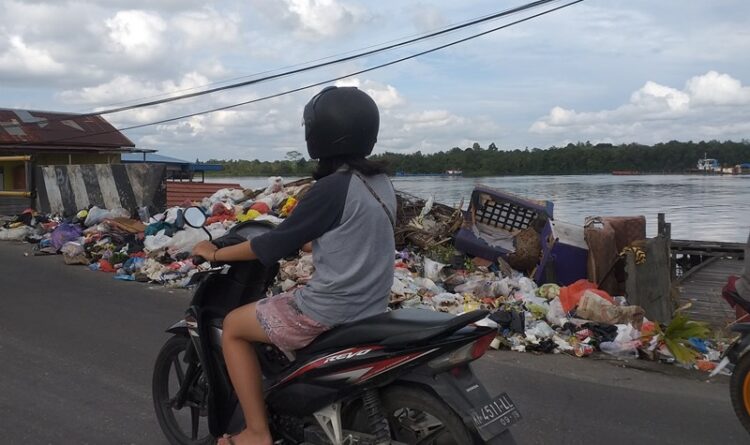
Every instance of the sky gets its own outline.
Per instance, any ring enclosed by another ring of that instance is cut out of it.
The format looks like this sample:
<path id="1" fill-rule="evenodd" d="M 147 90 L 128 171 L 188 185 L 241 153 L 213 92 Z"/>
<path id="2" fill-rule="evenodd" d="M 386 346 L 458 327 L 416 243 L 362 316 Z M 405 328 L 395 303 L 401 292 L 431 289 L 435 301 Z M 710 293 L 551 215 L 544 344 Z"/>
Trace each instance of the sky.
<path id="1" fill-rule="evenodd" d="M 381 124 L 376 152 L 429 153 L 479 143 L 483 148 L 494 142 L 500 150 L 558 146 L 577 141 L 650 144 L 672 140 L 738 140 L 750 138 L 750 2 L 743 0 L 684 1 L 680 0 L 586 0 L 582 3 L 425 56 L 337 81 L 336 85 L 354 85 L 368 92 L 380 106 Z M 192 91 L 232 79 L 246 80 L 314 61 L 425 33 L 524 4 L 520 1 L 471 1 L 223 0 L 219 1 L 173 0 L 0 0 L 0 107 L 83 113 Z M 303 106 L 322 86 L 254 104 L 125 132 L 138 146 L 183 159 L 283 159 L 292 149 L 306 154 L 301 119 Z M 118 129 L 249 100 L 346 75 L 525 17 L 517 15 L 424 42 L 314 71 L 215 94 L 106 116 Z"/>

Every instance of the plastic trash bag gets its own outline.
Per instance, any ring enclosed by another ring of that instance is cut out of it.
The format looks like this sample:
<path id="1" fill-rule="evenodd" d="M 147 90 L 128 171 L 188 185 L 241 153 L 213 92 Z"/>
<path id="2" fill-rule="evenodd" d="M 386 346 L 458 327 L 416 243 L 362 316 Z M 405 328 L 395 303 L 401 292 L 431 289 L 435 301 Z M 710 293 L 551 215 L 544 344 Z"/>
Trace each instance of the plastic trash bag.
<path id="1" fill-rule="evenodd" d="M 463 298 L 460 294 L 444 293 L 434 295 L 431 299 L 432 304 L 434 309 L 438 311 L 450 313 L 456 315 L 462 312 L 463 302 Z"/>
<path id="2" fill-rule="evenodd" d="M 25 239 L 29 235 L 33 232 L 33 228 L 26 226 L 22 226 L 17 228 L 9 229 L 0 229 L 0 240 L 9 241 L 20 241 Z"/>
<path id="3" fill-rule="evenodd" d="M 218 190 L 208 198 L 209 203 L 212 204 L 223 202 L 234 204 L 239 203 L 244 201 L 248 198 L 242 189 L 227 188 L 223 188 Z"/>
<path id="4" fill-rule="evenodd" d="M 525 334 L 528 336 L 532 335 L 533 336 L 541 339 L 554 337 L 555 332 L 545 321 L 541 321 L 532 322 L 528 324 L 525 330 Z"/>
<path id="5" fill-rule="evenodd" d="M 414 280 L 415 285 L 422 289 L 426 289 L 431 292 L 436 294 L 446 292 L 434 283 L 435 282 L 428 278 L 416 277 Z"/>
<path id="6" fill-rule="evenodd" d="M 543 285 L 538 288 L 537 293 L 538 296 L 550 300 L 555 298 L 559 296 L 560 292 L 560 286 L 556 284 L 552 283 L 548 283 Z"/>
<path id="7" fill-rule="evenodd" d="M 55 228 L 51 234 L 51 245 L 54 249 L 59 251 L 65 243 L 76 240 L 81 237 L 82 232 L 80 227 L 72 224 L 62 223 Z"/>
<path id="8" fill-rule="evenodd" d="M 172 207 L 167 210 L 163 221 L 168 224 L 176 225 L 177 222 L 183 212 L 182 208 L 178 207 Z"/>
<path id="9" fill-rule="evenodd" d="M 625 323 L 632 323 L 634 327 L 640 328 L 643 322 L 645 312 L 640 306 L 616 306 L 596 293 L 586 290 L 580 300 L 576 312 L 578 317 L 602 323 L 614 324 Z"/>
<path id="10" fill-rule="evenodd" d="M 145 262 L 145 259 L 141 257 L 131 257 L 123 263 L 122 269 L 123 273 L 128 274 L 133 274 L 141 270 Z"/>
<path id="11" fill-rule="evenodd" d="M 638 346 L 640 346 L 640 342 L 635 340 L 623 342 L 613 341 L 615 342 L 601 342 L 599 346 L 600 350 L 619 359 L 634 359 L 638 358 Z"/>
<path id="12" fill-rule="evenodd" d="M 144 250 L 151 252 L 165 248 L 169 246 L 171 242 L 172 238 L 166 235 L 164 230 L 160 230 L 156 235 L 149 235 L 145 237 L 144 242 Z"/>
<path id="13" fill-rule="evenodd" d="M 202 229 L 193 228 L 188 226 L 183 230 L 178 232 L 172 237 L 170 242 L 166 246 L 171 254 L 177 254 L 185 252 L 190 253 L 198 242 L 209 239 L 208 234 Z M 224 235 L 227 231 L 221 223 L 214 223 L 206 227 L 213 240 Z"/>
<path id="14" fill-rule="evenodd" d="M 122 208 L 115 208 L 111 210 L 107 210 L 94 206 L 89 211 L 83 224 L 89 227 L 96 225 L 107 219 L 118 218 L 118 217 L 127 218 L 131 216 L 127 210 Z"/>
<path id="15" fill-rule="evenodd" d="M 548 322 L 553 325 L 558 326 L 563 326 L 568 320 L 567 315 L 563 309 L 559 297 L 557 297 L 549 301 L 548 306 L 549 308 L 545 317 Z"/>
<path id="16" fill-rule="evenodd" d="M 595 284 L 584 279 L 581 279 L 567 286 L 560 288 L 559 298 L 565 311 L 568 312 L 575 308 L 578 304 L 584 293 L 589 290 L 614 304 L 614 301 L 610 295 L 605 291 L 598 289 Z"/>
<path id="17" fill-rule="evenodd" d="M 429 279 L 435 282 L 440 280 L 440 273 L 447 265 L 433 260 L 425 257 L 424 262 L 424 277 Z"/>
<path id="18" fill-rule="evenodd" d="M 208 236 L 204 230 L 190 227 L 186 227 L 185 230 L 177 232 L 171 239 L 170 243 L 167 246 L 171 253 L 190 252 L 197 243 L 204 240 L 208 240 Z"/>
<path id="19" fill-rule="evenodd" d="M 85 252 L 83 245 L 81 243 L 74 241 L 68 241 L 60 248 L 60 252 L 64 255 L 70 256 L 72 257 L 78 255 L 84 254 Z"/>
<path id="20" fill-rule="evenodd" d="M 534 281 L 527 277 L 521 277 L 518 281 L 518 286 L 521 292 L 525 294 L 536 294 L 537 286 Z"/>
<path id="21" fill-rule="evenodd" d="M 272 176 L 267 179 L 268 185 L 264 191 L 259 195 L 261 197 L 270 195 L 275 193 L 284 192 L 283 179 L 281 176 Z"/>

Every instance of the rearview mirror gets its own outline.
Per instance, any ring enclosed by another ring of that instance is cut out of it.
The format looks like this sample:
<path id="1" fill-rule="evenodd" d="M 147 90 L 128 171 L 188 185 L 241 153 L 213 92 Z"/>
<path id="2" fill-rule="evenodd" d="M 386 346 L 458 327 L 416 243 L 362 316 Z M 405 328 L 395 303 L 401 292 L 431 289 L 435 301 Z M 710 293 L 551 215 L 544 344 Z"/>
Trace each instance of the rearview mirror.
<path id="1" fill-rule="evenodd" d="M 200 207 L 194 206 L 187 208 L 184 212 L 184 219 L 186 224 L 192 227 L 197 228 L 201 228 L 205 223 L 207 219 L 206 215 Z"/>

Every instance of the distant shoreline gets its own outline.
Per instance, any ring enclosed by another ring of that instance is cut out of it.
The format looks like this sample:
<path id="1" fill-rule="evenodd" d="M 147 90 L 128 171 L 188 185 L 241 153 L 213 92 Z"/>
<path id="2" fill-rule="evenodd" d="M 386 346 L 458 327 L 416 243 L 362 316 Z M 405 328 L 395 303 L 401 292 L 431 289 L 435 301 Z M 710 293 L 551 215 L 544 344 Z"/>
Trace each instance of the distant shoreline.
<path id="1" fill-rule="evenodd" d="M 421 177 L 430 178 L 471 178 L 494 177 L 516 177 L 539 176 L 549 177 L 558 176 L 599 176 L 603 175 L 616 176 L 677 176 L 681 175 L 690 176 L 748 176 L 748 174 L 733 175 L 728 173 L 706 173 L 685 171 L 683 172 L 629 172 L 625 173 L 607 172 L 577 173 L 559 173 L 555 174 L 547 173 L 498 174 L 482 175 L 465 174 L 461 175 L 452 175 L 437 173 L 416 173 L 388 174 L 392 178 L 417 178 Z M 313 175 L 309 173 L 295 174 L 281 173 L 270 173 L 253 175 L 245 174 L 207 174 L 205 179 L 236 178 L 267 178 L 273 176 L 307 177 Z"/>

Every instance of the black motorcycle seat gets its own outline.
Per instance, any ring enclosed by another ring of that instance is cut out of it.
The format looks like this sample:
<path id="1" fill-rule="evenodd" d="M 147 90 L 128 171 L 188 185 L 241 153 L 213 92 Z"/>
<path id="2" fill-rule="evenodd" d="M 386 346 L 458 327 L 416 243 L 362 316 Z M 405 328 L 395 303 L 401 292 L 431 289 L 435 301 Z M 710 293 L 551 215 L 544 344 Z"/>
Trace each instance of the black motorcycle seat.
<path id="1" fill-rule="evenodd" d="M 321 334 L 309 345 L 302 349 L 297 351 L 298 355 L 310 355 L 329 350 L 351 346 L 372 343 L 377 343 L 384 346 L 390 346 L 400 344 L 417 344 L 444 335 L 448 335 L 469 324 L 484 318 L 488 315 L 488 311 L 480 310 L 474 311 L 458 316 L 445 313 L 422 309 L 407 308 L 391 311 L 354 322 L 341 325 Z"/>

